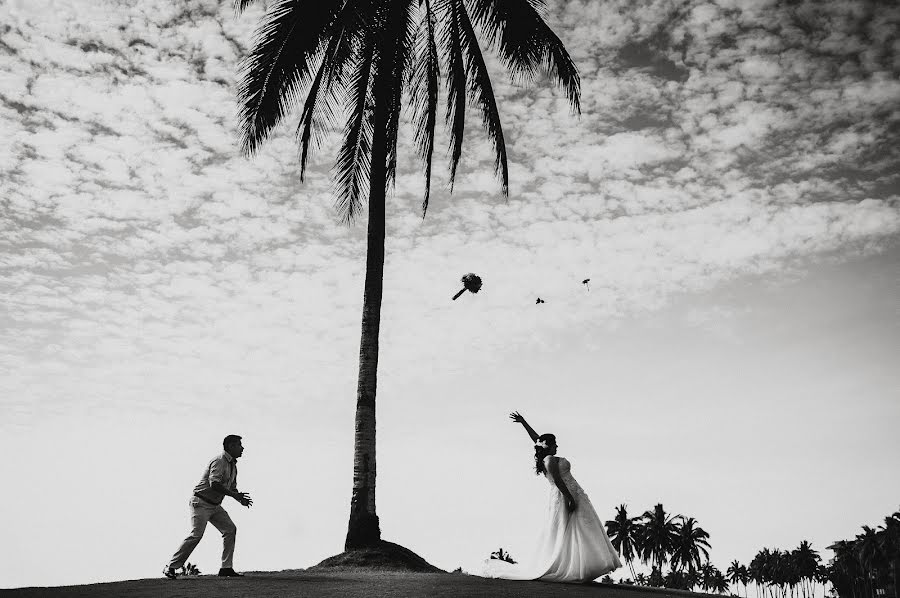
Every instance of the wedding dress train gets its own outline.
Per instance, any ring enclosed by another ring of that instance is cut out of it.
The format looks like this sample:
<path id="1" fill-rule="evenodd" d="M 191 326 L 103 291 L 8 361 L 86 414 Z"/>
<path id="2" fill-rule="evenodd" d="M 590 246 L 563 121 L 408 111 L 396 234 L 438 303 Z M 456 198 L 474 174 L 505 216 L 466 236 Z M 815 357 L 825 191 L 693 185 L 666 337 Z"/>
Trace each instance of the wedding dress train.
<path id="1" fill-rule="evenodd" d="M 512 564 L 502 560 L 490 559 L 485 562 L 484 577 L 520 580 L 539 580 L 565 582 L 589 582 L 620 567 L 621 563 L 606 533 L 604 525 L 591 503 L 587 495 L 571 474 L 571 465 L 567 459 L 559 457 L 559 471 L 561 479 L 569 490 L 578 505 L 572 514 L 566 508 L 564 496 L 554 483 L 545 459 L 545 478 L 550 482 L 549 498 L 546 522 L 532 558 L 517 564 Z"/>

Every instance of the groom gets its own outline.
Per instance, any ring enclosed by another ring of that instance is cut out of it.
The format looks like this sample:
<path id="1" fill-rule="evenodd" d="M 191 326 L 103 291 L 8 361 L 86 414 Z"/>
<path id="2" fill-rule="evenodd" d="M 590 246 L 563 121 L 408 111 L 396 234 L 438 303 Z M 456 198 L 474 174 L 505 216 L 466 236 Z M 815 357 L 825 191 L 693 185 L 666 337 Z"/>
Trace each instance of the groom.
<path id="1" fill-rule="evenodd" d="M 188 558 L 203 536 L 207 523 L 212 523 L 221 533 L 223 537 L 222 567 L 217 575 L 225 577 L 234 577 L 243 576 L 233 570 L 233 558 L 236 536 L 236 526 L 221 504 L 225 496 L 230 496 L 246 507 L 253 505 L 249 494 L 237 491 L 237 469 L 236 462 L 243 452 L 241 437 L 236 435 L 227 435 L 223 441 L 224 452 L 212 459 L 204 471 L 202 478 L 195 488 L 190 502 L 192 530 L 190 534 L 183 542 L 163 571 L 164 575 L 171 579 L 176 579 L 178 575 L 177 570 L 183 567 Z"/>

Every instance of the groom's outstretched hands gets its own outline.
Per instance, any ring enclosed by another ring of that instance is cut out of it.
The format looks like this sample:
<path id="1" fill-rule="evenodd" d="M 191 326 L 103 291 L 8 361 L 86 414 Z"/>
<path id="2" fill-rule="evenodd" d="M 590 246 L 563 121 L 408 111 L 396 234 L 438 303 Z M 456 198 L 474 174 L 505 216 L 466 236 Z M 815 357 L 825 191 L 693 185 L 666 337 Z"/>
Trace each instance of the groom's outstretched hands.
<path id="1" fill-rule="evenodd" d="M 241 505 L 246 507 L 250 507 L 253 503 L 252 499 L 248 493 L 242 492 L 237 492 L 238 495 L 234 497 Z"/>
<path id="2" fill-rule="evenodd" d="M 509 414 L 510 420 L 511 418 L 514 423 L 525 423 L 525 418 L 516 411 L 513 412 Z"/>

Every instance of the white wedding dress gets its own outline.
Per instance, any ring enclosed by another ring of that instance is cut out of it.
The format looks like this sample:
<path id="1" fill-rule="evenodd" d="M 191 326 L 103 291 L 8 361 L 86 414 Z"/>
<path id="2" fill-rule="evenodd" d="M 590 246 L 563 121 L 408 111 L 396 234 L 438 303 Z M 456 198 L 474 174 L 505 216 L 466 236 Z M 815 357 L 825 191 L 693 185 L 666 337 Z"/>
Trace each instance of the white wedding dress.
<path id="1" fill-rule="evenodd" d="M 621 567 L 621 562 L 606 533 L 604 525 L 591 503 L 587 495 L 571 474 L 571 465 L 567 459 L 559 457 L 559 472 L 562 480 L 577 503 L 575 511 L 571 513 L 566 509 L 564 497 L 553 480 L 548 468 L 549 456 L 544 461 L 544 475 L 549 483 L 549 499 L 546 522 L 533 556 L 528 561 L 512 564 L 502 560 L 492 559 L 485 561 L 483 577 L 519 580 L 538 580 L 564 582 L 588 582 Z"/>

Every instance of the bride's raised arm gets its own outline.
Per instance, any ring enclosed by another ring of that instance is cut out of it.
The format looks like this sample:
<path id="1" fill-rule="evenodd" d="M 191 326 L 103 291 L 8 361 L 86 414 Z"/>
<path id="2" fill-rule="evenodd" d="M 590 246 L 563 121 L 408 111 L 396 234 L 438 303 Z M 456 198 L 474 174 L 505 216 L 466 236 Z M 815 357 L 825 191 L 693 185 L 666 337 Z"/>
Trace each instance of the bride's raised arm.
<path id="1" fill-rule="evenodd" d="M 516 410 L 508 415 L 512 421 L 516 423 L 520 423 L 528 433 L 532 441 L 532 442 L 536 442 L 539 436 L 535 431 L 520 414 Z"/>

